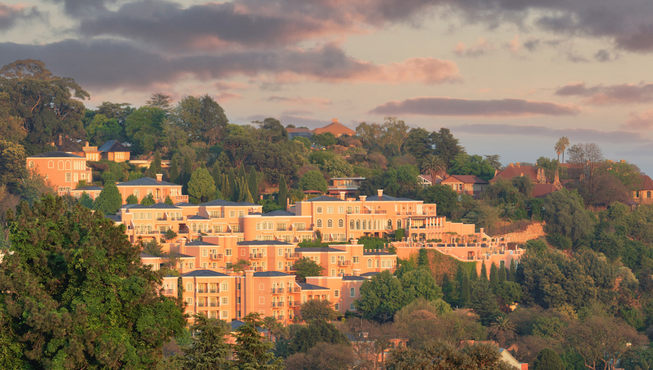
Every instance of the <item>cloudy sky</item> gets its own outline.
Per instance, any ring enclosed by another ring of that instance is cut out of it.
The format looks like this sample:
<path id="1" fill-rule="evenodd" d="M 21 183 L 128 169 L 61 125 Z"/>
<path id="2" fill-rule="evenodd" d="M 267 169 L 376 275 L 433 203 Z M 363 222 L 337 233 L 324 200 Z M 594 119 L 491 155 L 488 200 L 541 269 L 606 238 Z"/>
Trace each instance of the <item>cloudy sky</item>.
<path id="1" fill-rule="evenodd" d="M 653 5 L 650 0 L 275 0 L 249 0 L 222 2 L 155 0 L 63 0 L 17 1 L 0 0 L 0 65 L 24 58 L 41 58 L 54 73 L 74 78 L 91 93 L 90 108 L 104 101 L 143 104 L 153 92 L 165 92 L 177 99 L 186 95 L 210 94 L 223 106 L 232 122 L 243 123 L 271 115 L 286 123 L 315 127 L 336 118 L 353 128 L 360 122 L 382 122 L 385 116 L 395 116 L 412 125 L 434 130 L 448 126 L 471 153 L 500 155 L 504 164 L 516 161 L 533 162 L 540 156 L 555 156 L 552 145 L 564 134 L 573 142 L 597 142 L 608 158 L 629 160 L 653 175 Z"/>

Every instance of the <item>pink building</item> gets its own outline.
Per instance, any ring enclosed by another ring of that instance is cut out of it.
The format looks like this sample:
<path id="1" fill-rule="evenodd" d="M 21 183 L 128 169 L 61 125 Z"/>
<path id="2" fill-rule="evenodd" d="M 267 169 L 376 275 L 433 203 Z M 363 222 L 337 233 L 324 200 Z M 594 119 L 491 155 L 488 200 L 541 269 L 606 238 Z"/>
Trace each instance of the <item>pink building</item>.
<path id="1" fill-rule="evenodd" d="M 26 162 L 27 168 L 34 173 L 43 177 L 48 185 L 52 187 L 59 195 L 69 194 L 71 190 L 75 189 L 80 181 L 84 181 L 88 183 L 92 181 L 92 170 L 86 166 L 86 158 L 68 153 L 55 151 L 55 152 L 42 153 L 33 156 L 27 157 Z"/>
<path id="2" fill-rule="evenodd" d="M 151 194 L 156 203 L 163 203 L 168 196 L 174 203 L 183 202 L 188 202 L 188 196 L 182 194 L 182 187 L 183 186 L 163 181 L 162 178 L 162 174 L 157 174 L 156 179 L 145 177 L 129 181 L 116 184 L 121 195 L 122 196 L 123 204 L 126 204 L 126 200 L 130 195 L 134 195 L 140 204 L 142 199 Z"/>

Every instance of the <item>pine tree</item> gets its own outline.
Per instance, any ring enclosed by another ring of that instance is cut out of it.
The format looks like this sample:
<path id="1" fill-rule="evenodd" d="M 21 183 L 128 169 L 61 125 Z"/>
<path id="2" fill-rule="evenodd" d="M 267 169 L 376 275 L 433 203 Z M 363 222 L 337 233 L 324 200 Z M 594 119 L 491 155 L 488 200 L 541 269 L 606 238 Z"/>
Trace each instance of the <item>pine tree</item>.
<path id="1" fill-rule="evenodd" d="M 516 267 L 515 260 L 513 259 L 510 264 L 510 268 L 508 272 L 507 280 L 511 281 L 515 281 L 516 275 Z"/>
<path id="2" fill-rule="evenodd" d="M 254 167 L 252 166 L 251 165 L 247 180 L 248 185 L 251 196 L 254 200 L 258 200 L 259 196 L 258 187 L 259 186 L 258 181 L 258 176 L 256 171 Z"/>
<path id="3" fill-rule="evenodd" d="M 225 341 L 225 337 L 229 332 L 226 323 L 220 320 L 208 318 L 202 315 L 196 315 L 194 325 L 190 328 L 194 334 L 192 338 L 192 342 L 189 348 L 184 351 L 184 355 L 181 361 L 185 369 L 223 369 L 230 368 L 230 364 L 229 357 L 231 353 L 230 345 Z"/>
<path id="4" fill-rule="evenodd" d="M 208 170 L 203 167 L 201 167 L 194 171 L 188 184 L 188 190 L 189 197 L 192 203 L 199 203 L 208 201 L 215 195 L 216 189 L 214 181 Z"/>
<path id="5" fill-rule="evenodd" d="M 493 262 L 490 268 L 490 276 L 489 280 L 490 282 L 490 286 L 495 290 L 499 283 L 498 278 L 498 271 L 496 266 Z"/>
<path id="6" fill-rule="evenodd" d="M 133 194 L 132 194 L 128 196 L 126 200 L 126 204 L 137 204 L 139 203 L 137 197 Z"/>
<path id="7" fill-rule="evenodd" d="M 89 209 L 92 209 L 93 207 L 93 199 L 85 192 L 84 191 L 79 199 L 79 203 L 83 206 Z"/>
<path id="8" fill-rule="evenodd" d="M 281 369 L 282 367 L 279 361 L 272 352 L 273 344 L 264 340 L 257 328 L 262 327 L 262 322 L 258 313 L 251 313 L 243 318 L 244 324 L 236 331 L 236 343 L 234 347 L 234 351 L 236 356 L 235 364 L 238 369 Z"/>
<path id="9" fill-rule="evenodd" d="M 443 277 L 442 281 L 442 285 L 443 299 L 448 303 L 453 304 L 456 302 L 457 298 L 457 293 L 454 286 L 450 280 L 448 274 L 444 274 Z"/>
<path id="10" fill-rule="evenodd" d="M 507 280 L 507 271 L 505 267 L 506 266 L 502 264 L 499 269 L 498 272 L 498 278 L 499 284 L 500 284 Z"/>
<path id="11" fill-rule="evenodd" d="M 288 196 L 288 189 L 286 181 L 284 176 L 280 176 L 279 184 L 278 203 L 284 210 L 286 209 Z"/>
<path id="12" fill-rule="evenodd" d="M 471 270 L 469 275 L 470 279 L 470 281 L 474 282 L 478 280 L 479 278 L 478 273 L 476 268 L 476 264 L 475 263 L 473 267 Z"/>
<path id="13" fill-rule="evenodd" d="M 418 259 L 418 266 L 423 267 L 428 267 L 429 265 L 428 254 L 426 249 L 421 249 L 419 250 Z"/>
<path id="14" fill-rule="evenodd" d="M 488 278 L 486 266 L 484 260 L 482 263 L 480 275 L 480 280 L 484 281 L 488 281 Z"/>
<path id="15" fill-rule="evenodd" d="M 152 194 L 149 194 L 141 200 L 140 204 L 143 205 L 147 206 L 154 205 L 156 202 Z"/>
<path id="16" fill-rule="evenodd" d="M 463 277 L 462 283 L 460 291 L 459 304 L 462 307 L 468 307 L 471 301 L 471 283 L 468 276 L 465 274 Z"/>

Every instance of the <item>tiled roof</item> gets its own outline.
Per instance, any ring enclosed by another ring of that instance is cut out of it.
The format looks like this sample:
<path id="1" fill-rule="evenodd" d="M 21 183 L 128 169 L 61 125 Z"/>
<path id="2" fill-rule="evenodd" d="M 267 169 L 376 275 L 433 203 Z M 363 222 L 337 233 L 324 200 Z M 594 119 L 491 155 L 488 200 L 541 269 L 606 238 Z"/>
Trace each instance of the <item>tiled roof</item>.
<path id="1" fill-rule="evenodd" d="M 182 186 L 180 185 L 164 181 L 157 181 L 156 179 L 148 177 L 143 177 L 141 178 L 116 184 L 117 187 L 124 186 Z"/>
<path id="2" fill-rule="evenodd" d="M 332 201 L 342 201 L 341 199 L 333 197 L 325 196 L 320 196 L 306 200 L 309 202 L 313 202 Z"/>
<path id="3" fill-rule="evenodd" d="M 60 157 L 81 158 L 86 158 L 77 155 L 60 151 L 54 151 L 50 152 L 36 154 L 29 157 L 43 157 L 47 158 L 56 157 Z"/>
<path id="4" fill-rule="evenodd" d="M 195 204 L 186 202 L 181 202 L 183 203 L 176 203 L 175 205 L 178 207 L 195 207 L 199 206 L 199 204 Z"/>
<path id="5" fill-rule="evenodd" d="M 283 272 L 275 271 L 263 271 L 259 272 L 254 272 L 253 276 L 258 277 L 275 277 L 286 276 L 290 276 L 292 275 Z"/>
<path id="6" fill-rule="evenodd" d="M 143 205 L 139 204 L 131 205 L 130 209 L 178 209 L 180 208 L 174 205 L 170 205 L 165 203 L 155 203 L 157 204 L 149 205 Z"/>
<path id="7" fill-rule="evenodd" d="M 342 279 L 346 281 L 355 281 L 368 280 L 363 277 L 359 276 L 343 276 L 343 278 Z"/>
<path id="8" fill-rule="evenodd" d="M 638 186 L 638 190 L 653 190 L 653 180 L 647 175 L 642 174 L 641 177 L 641 182 L 639 188 Z"/>
<path id="9" fill-rule="evenodd" d="M 442 183 L 444 183 L 453 182 L 449 180 L 452 179 L 457 180 L 463 183 L 470 184 L 488 184 L 488 181 L 484 180 L 473 175 L 451 175 L 443 180 L 442 179 Z"/>
<path id="10" fill-rule="evenodd" d="M 328 288 L 319 286 L 317 285 L 306 283 L 298 283 L 298 284 L 302 290 L 329 290 Z"/>
<path id="11" fill-rule="evenodd" d="M 337 121 L 335 121 L 325 126 L 320 128 L 316 128 L 313 132 L 316 134 L 331 133 L 335 136 L 343 135 L 347 135 L 351 136 L 355 135 L 355 131 L 345 126 Z"/>
<path id="12" fill-rule="evenodd" d="M 287 242 L 276 240 L 267 240 L 269 241 L 263 240 L 253 240 L 251 241 L 240 241 L 236 243 L 239 245 L 291 245 L 293 244 Z"/>
<path id="13" fill-rule="evenodd" d="M 84 191 L 87 190 L 103 190 L 103 188 L 99 186 L 86 186 L 81 188 L 75 189 L 78 190 Z"/>
<path id="14" fill-rule="evenodd" d="M 553 184 L 534 184 L 532 191 L 532 196 L 536 198 L 545 196 L 558 190 L 560 190 Z"/>
<path id="15" fill-rule="evenodd" d="M 257 204 L 255 204 L 247 202 L 235 202 L 219 199 L 203 203 L 199 205 L 206 206 L 253 206 Z"/>
<path id="16" fill-rule="evenodd" d="M 215 276 L 228 277 L 229 275 L 210 270 L 196 270 L 181 275 L 184 277 L 210 277 Z"/>
<path id="17" fill-rule="evenodd" d="M 186 218 L 189 220 L 207 220 L 210 218 L 202 216 L 198 215 L 193 215 Z"/>
<path id="18" fill-rule="evenodd" d="M 105 215 L 106 218 L 110 219 L 115 222 L 121 222 L 121 216 L 118 214 L 114 215 Z"/>
<path id="19" fill-rule="evenodd" d="M 378 195 L 370 196 L 366 198 L 366 201 L 417 201 L 412 199 L 407 198 L 395 197 L 383 194 L 380 198 Z"/>
<path id="20" fill-rule="evenodd" d="M 131 151 L 122 144 L 116 140 L 109 140 L 102 145 L 98 149 L 99 152 L 128 152 Z"/>
<path id="21" fill-rule="evenodd" d="M 394 254 L 386 252 L 378 251 L 364 251 L 363 255 L 394 255 Z"/>
<path id="22" fill-rule="evenodd" d="M 264 213 L 263 216 L 296 216 L 294 213 L 286 211 L 287 210 L 276 210 L 266 213 Z"/>
<path id="23" fill-rule="evenodd" d="M 493 180 L 499 179 L 500 178 L 509 180 L 516 177 L 525 176 L 529 177 L 533 182 L 537 180 L 537 167 L 530 165 L 515 165 L 511 164 L 503 169 L 502 171 L 498 172 Z"/>
<path id="24" fill-rule="evenodd" d="M 367 277 L 371 277 L 376 275 L 380 273 L 378 272 L 366 272 L 368 273 L 364 273 L 359 276 Z"/>
<path id="25" fill-rule="evenodd" d="M 187 246 L 217 246 L 217 244 L 207 242 L 200 240 L 195 240 L 184 244 Z"/>
<path id="26" fill-rule="evenodd" d="M 345 252 L 344 250 L 328 247 L 307 247 L 301 248 L 295 248 L 295 252 Z"/>

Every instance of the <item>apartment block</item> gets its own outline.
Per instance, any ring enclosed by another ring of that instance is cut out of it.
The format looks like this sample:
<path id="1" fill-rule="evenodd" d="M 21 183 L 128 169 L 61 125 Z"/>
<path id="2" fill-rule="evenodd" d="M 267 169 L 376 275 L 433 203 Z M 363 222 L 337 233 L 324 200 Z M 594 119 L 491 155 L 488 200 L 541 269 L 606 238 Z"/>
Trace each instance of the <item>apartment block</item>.
<path id="1" fill-rule="evenodd" d="M 65 152 L 54 151 L 56 152 L 49 152 L 27 157 L 26 162 L 27 169 L 38 175 L 42 176 L 48 185 L 52 187 L 59 195 L 63 195 L 68 194 L 77 187 L 80 181 L 92 182 L 92 170 L 86 166 L 86 158 Z"/>

